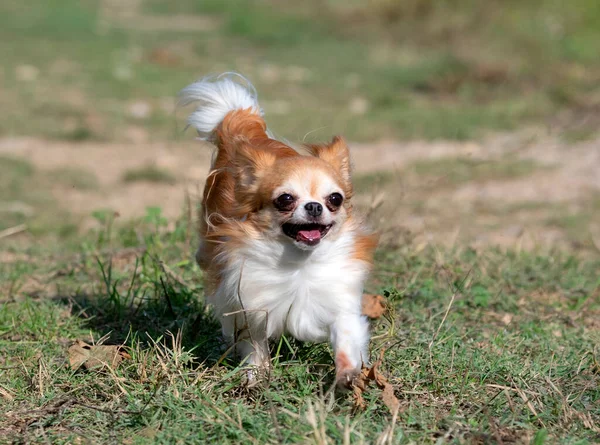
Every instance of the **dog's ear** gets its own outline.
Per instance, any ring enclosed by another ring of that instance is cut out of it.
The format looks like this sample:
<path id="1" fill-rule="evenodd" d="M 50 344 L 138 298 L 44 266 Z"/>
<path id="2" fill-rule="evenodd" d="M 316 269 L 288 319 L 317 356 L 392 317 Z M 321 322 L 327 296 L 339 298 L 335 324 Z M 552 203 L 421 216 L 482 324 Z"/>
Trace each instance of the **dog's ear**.
<path id="1" fill-rule="evenodd" d="M 352 194 L 351 171 L 351 162 L 349 149 L 344 139 L 340 136 L 335 136 L 329 144 L 317 145 L 311 145 L 307 147 L 311 153 L 313 155 L 330 164 L 338 173 L 343 182 L 344 191 L 348 199 Z"/>
<path id="2" fill-rule="evenodd" d="M 232 174 L 234 175 L 236 199 L 241 206 L 246 207 L 247 212 L 251 211 L 255 206 L 254 199 L 256 199 L 260 179 L 265 176 L 276 161 L 276 156 L 271 152 L 262 148 L 254 146 L 247 141 L 241 141 L 236 144 L 234 155 L 233 169 Z"/>

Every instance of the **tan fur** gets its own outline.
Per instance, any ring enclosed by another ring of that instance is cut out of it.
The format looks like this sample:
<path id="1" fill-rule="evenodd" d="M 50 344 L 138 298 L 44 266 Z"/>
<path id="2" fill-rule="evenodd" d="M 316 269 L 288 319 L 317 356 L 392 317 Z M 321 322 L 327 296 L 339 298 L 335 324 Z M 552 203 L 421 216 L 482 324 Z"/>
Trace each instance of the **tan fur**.
<path id="1" fill-rule="evenodd" d="M 267 137 L 265 120 L 248 110 L 236 110 L 227 114 L 223 121 L 216 130 L 217 153 L 212 170 L 205 184 L 198 232 L 207 241 L 197 256 L 198 264 L 207 271 L 207 291 L 217 288 L 221 278 L 221 265 L 212 260 L 224 249 L 234 250 L 242 245 L 245 239 L 260 237 L 262 231 L 270 227 L 272 222 L 267 214 L 259 214 L 260 210 L 271 203 L 273 190 L 285 180 L 291 178 L 301 181 L 315 172 L 320 172 L 334 179 L 346 195 L 344 205 L 350 222 L 352 208 L 350 199 L 353 192 L 350 174 L 350 160 L 348 147 L 342 138 L 337 137 L 329 144 L 307 146 L 310 155 L 302 155 L 284 143 Z M 354 258 L 371 264 L 378 239 L 374 235 L 357 233 Z M 315 194 L 319 182 L 315 180 L 310 184 L 311 193 Z M 222 243 L 226 237 L 228 243 Z"/>
<path id="2" fill-rule="evenodd" d="M 249 110 L 235 110 L 228 113 L 216 131 L 217 154 L 211 171 L 207 179 L 204 189 L 201 214 L 199 220 L 199 235 L 206 237 L 208 242 L 204 249 L 202 259 L 198 258 L 201 267 L 205 268 L 209 265 L 205 263 L 214 257 L 219 246 L 218 239 L 226 236 L 233 238 L 244 235 L 253 235 L 251 228 L 231 220 L 244 215 L 250 209 L 240 203 L 238 197 L 242 192 L 240 182 L 236 179 L 239 174 L 243 175 L 247 167 L 244 162 L 253 163 L 253 168 L 261 169 L 277 157 L 283 158 L 298 155 L 295 151 L 284 144 L 269 138 L 266 133 L 266 125 L 263 119 Z"/>
<path id="3" fill-rule="evenodd" d="M 372 265 L 374 253 L 377 246 L 380 237 L 376 234 L 360 234 L 357 235 L 354 247 L 354 251 L 353 258 L 364 262 Z"/>
<path id="4" fill-rule="evenodd" d="M 330 144 L 315 144 L 307 145 L 306 147 L 312 155 L 324 161 L 333 167 L 339 174 L 343 188 L 347 200 L 351 198 L 353 193 L 353 189 L 351 181 L 351 166 L 349 149 L 346 143 L 342 137 L 336 135 Z"/>

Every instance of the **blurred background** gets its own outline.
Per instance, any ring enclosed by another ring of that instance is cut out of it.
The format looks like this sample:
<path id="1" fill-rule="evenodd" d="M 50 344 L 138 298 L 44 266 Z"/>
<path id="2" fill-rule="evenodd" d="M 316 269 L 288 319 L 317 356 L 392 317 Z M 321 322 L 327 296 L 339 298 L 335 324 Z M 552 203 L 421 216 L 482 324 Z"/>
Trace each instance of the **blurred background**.
<path id="1" fill-rule="evenodd" d="M 557 246 L 595 256 L 600 250 L 600 5 L 597 0 L 486 0 L 307 0 L 300 2 L 213 0 L 1 0 L 0 13 L 0 237 L 27 244 L 42 239 L 66 242 L 110 221 L 123 225 L 158 216 L 169 221 L 191 214 L 209 167 L 210 149 L 195 141 L 192 131 L 184 132 L 186 110 L 175 111 L 175 96 L 180 89 L 203 75 L 236 69 L 255 83 L 271 129 L 292 143 L 316 142 L 342 133 L 352 145 L 356 168 L 357 202 L 390 245 L 411 242 L 528 248 Z"/>

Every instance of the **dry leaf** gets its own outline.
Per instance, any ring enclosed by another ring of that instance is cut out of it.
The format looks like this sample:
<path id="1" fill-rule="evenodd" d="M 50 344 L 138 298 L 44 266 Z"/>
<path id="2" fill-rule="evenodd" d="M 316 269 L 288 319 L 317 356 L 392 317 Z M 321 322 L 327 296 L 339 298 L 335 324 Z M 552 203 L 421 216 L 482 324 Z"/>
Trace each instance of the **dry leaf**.
<path id="1" fill-rule="evenodd" d="M 7 390 L 2 387 L 0 387 L 0 395 L 10 402 L 11 402 L 14 400 L 14 396 Z"/>
<path id="2" fill-rule="evenodd" d="M 167 67 L 176 66 L 181 63 L 180 57 L 179 57 L 167 48 L 154 48 L 151 52 L 148 58 L 151 63 L 158 65 Z"/>
<path id="3" fill-rule="evenodd" d="M 100 368 L 104 366 L 108 366 L 115 369 L 122 360 L 131 358 L 127 353 L 122 350 L 122 346 L 116 345 L 91 345 L 79 340 L 69 348 L 69 362 L 72 369 L 77 370 L 82 366 L 86 369 Z"/>
<path id="4" fill-rule="evenodd" d="M 355 407 L 362 409 L 366 407 L 366 403 L 363 397 L 363 394 L 366 390 L 370 382 L 374 381 L 381 391 L 382 389 L 381 398 L 384 403 L 392 413 L 395 413 L 399 406 L 399 401 L 394 394 L 394 390 L 392 385 L 387 380 L 379 371 L 378 368 L 382 362 L 385 350 L 381 350 L 380 357 L 370 368 L 366 367 L 363 367 L 359 376 L 355 379 L 353 387 L 354 392 L 353 394 Z"/>
<path id="5" fill-rule="evenodd" d="M 363 394 L 366 388 L 365 384 L 366 384 L 367 380 L 366 373 L 368 373 L 368 368 L 364 367 L 362 368 L 361 373 L 353 383 L 353 392 L 354 404 L 355 408 L 362 409 L 366 409 L 366 403 L 363 397 Z"/>
<path id="6" fill-rule="evenodd" d="M 372 319 L 376 319 L 380 317 L 385 313 L 386 307 L 386 301 L 384 297 L 380 295 L 370 294 L 363 294 L 362 301 L 362 314 Z"/>
<path id="7" fill-rule="evenodd" d="M 503 315 L 501 319 L 502 323 L 506 326 L 510 324 L 513 318 L 513 315 L 507 313 Z"/>

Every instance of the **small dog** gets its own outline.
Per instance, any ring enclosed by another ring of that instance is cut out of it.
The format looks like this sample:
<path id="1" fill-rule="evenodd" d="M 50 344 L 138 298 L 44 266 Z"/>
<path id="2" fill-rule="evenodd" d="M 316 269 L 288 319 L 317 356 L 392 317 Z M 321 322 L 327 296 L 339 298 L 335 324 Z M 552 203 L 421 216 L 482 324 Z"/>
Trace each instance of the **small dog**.
<path id="1" fill-rule="evenodd" d="M 337 386 L 349 387 L 368 357 L 369 326 L 366 317 L 361 314 L 361 302 L 364 282 L 371 267 L 377 238 L 358 221 L 354 214 L 351 202 L 353 192 L 349 149 L 342 138 L 336 136 L 330 143 L 305 146 L 306 153 L 302 154 L 272 136 L 267 129 L 254 87 L 240 74 L 226 73 L 219 76 L 200 80 L 183 89 L 180 94 L 180 106 L 198 103 L 198 108 L 189 115 L 188 124 L 197 130 L 200 138 L 215 143 L 217 150 L 204 189 L 199 231 L 200 245 L 195 258 L 205 272 L 207 301 L 213 305 L 224 335 L 235 347 L 238 354 L 250 364 L 263 369 L 270 364 L 269 340 L 288 333 L 300 341 L 320 342 L 329 340 L 334 348 Z"/>

